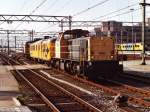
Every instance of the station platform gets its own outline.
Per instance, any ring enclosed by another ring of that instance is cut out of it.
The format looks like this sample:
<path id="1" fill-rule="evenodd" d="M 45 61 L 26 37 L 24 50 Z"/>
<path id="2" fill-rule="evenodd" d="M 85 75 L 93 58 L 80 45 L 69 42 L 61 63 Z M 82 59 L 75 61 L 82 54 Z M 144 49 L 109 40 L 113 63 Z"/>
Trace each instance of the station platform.
<path id="1" fill-rule="evenodd" d="M 20 96 L 19 85 L 17 81 L 11 73 L 6 67 L 7 66 L 0 65 L 0 112 L 31 112 L 29 108 L 28 110 L 28 107 L 24 106 L 23 107 L 17 99 L 16 99 L 19 94 Z"/>
<path id="2" fill-rule="evenodd" d="M 0 91 L 19 91 L 18 84 L 16 80 L 9 70 L 4 66 L 2 65 L 0 65 Z"/>
<path id="3" fill-rule="evenodd" d="M 5 67 L 9 70 L 15 70 L 13 69 L 21 70 L 25 70 L 29 68 L 30 69 L 49 69 L 50 67 L 42 65 L 43 64 L 33 64 L 29 65 L 17 65 L 9 66 L 5 65 Z"/>
<path id="4" fill-rule="evenodd" d="M 149 77 L 150 79 L 150 60 L 146 60 L 146 65 L 141 65 L 141 62 L 143 61 L 139 60 L 130 60 L 128 61 L 121 61 L 120 64 L 123 64 L 124 68 L 124 72 L 127 73 L 139 75 L 141 75 L 145 77 Z"/>

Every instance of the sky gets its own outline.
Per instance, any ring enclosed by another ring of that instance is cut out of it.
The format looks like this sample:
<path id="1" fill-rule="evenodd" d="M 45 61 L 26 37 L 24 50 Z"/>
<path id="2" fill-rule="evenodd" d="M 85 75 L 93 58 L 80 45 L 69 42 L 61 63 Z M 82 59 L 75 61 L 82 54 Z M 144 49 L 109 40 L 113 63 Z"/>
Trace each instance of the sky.
<path id="1" fill-rule="evenodd" d="M 142 12 L 140 8 L 139 3 L 143 1 L 141 0 L 108 0 L 104 3 L 88 10 L 88 9 L 89 8 L 101 2 L 106 1 L 104 0 L 0 0 L 0 14 L 18 14 L 23 15 L 21 14 L 44 15 L 53 15 L 60 16 L 58 15 L 66 16 L 70 15 L 73 16 L 73 20 L 90 20 L 105 21 L 109 20 L 124 21 L 132 21 L 132 15 L 133 17 L 133 21 L 141 21 Z M 55 25 L 46 23 L 24 23 L 14 22 L 11 24 L 4 23 L 0 25 L 0 28 L 7 29 L 32 29 L 38 31 L 48 31 L 57 30 L 53 27 L 57 25 Z M 107 15 L 107 14 L 118 10 L 123 8 L 126 8 L 123 10 L 119 11 L 116 13 L 112 13 L 111 15 Z M 147 17 L 150 16 L 149 12 L 150 12 L 148 7 L 147 10 Z M 38 7 L 41 2 L 42 2 L 45 1 L 40 7 Z M 83 13 L 77 14 L 85 10 L 87 9 L 84 13 Z M 131 13 L 130 9 L 134 9 L 135 10 Z M 147 0 L 147 2 L 150 2 L 150 0 Z M 58 29 L 60 30 L 61 29 L 57 28 Z M 122 13 L 127 13 L 125 14 Z M 105 16 L 103 17 L 100 16 Z"/>
<path id="2" fill-rule="evenodd" d="M 141 0 L 0 0 L 0 14 L 16 14 L 21 15 L 25 14 L 27 15 L 31 14 L 32 15 L 46 15 L 67 16 L 73 16 L 72 20 L 74 21 L 90 20 L 103 21 L 112 20 L 121 21 L 132 22 L 132 18 L 133 16 L 133 21 L 142 21 L 142 13 L 141 6 L 138 4 L 143 1 Z M 57 23 L 56 25 L 48 23 L 40 23 L 14 22 L 12 24 L 4 23 L 0 22 L 0 29 L 17 30 L 32 30 L 41 32 L 48 31 L 60 31 L 60 28 Z M 150 8 L 148 7 L 147 6 L 146 17 L 150 17 Z M 100 5 L 94 6 L 97 4 L 102 2 L 105 2 Z M 147 3 L 150 3 L 150 0 L 146 0 Z M 132 13 L 130 9 L 135 9 Z M 40 4 L 43 2 L 42 6 Z M 125 10 L 120 10 L 120 9 L 124 9 Z M 85 28 L 89 29 L 88 27 Z M 114 12 L 116 13 L 111 13 Z"/>

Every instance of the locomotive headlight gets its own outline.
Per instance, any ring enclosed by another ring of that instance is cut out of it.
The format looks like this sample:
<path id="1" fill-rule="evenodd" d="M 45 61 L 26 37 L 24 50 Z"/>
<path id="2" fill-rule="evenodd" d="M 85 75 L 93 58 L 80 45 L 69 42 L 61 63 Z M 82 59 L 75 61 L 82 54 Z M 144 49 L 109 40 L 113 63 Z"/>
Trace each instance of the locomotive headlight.
<path id="1" fill-rule="evenodd" d="M 111 55 L 111 59 L 113 59 L 115 57 Z"/>
<path id="2" fill-rule="evenodd" d="M 92 62 L 88 62 L 88 66 L 92 66 Z"/>

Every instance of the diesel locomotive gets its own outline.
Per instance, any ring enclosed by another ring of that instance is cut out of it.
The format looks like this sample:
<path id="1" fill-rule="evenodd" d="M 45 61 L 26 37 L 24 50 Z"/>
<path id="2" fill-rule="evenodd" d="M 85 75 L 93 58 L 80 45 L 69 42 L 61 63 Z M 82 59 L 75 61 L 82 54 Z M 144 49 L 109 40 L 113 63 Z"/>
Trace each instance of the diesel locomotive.
<path id="1" fill-rule="evenodd" d="M 40 62 L 44 62 L 53 67 L 64 71 L 70 74 L 82 76 L 89 78 L 94 79 L 98 78 L 100 76 L 107 77 L 111 77 L 123 71 L 123 66 L 119 64 L 119 62 L 116 57 L 115 46 L 113 38 L 109 37 L 95 37 L 89 36 L 89 31 L 85 30 L 77 29 L 73 29 L 75 30 L 68 30 L 64 32 L 59 34 L 58 38 L 54 38 L 42 39 L 37 41 L 31 42 L 26 43 L 28 47 L 26 47 L 27 51 L 25 54 L 28 54 L 30 58 L 31 58 Z"/>

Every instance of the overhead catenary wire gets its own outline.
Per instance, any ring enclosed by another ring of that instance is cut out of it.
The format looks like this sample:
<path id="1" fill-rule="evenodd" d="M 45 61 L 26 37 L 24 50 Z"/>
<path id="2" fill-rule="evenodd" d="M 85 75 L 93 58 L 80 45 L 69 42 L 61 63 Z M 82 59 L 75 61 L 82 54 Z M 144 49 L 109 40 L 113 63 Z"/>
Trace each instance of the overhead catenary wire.
<path id="1" fill-rule="evenodd" d="M 90 7 L 88 7 L 88 8 L 74 14 L 71 16 L 74 17 L 80 15 L 92 9 L 105 3 L 109 1 L 110 0 L 104 0 Z"/>
<path id="2" fill-rule="evenodd" d="M 136 4 L 129 5 L 125 7 L 119 9 L 108 13 L 104 15 L 97 17 L 91 20 L 96 20 L 101 18 L 106 17 L 115 13 L 117 13 L 121 11 L 125 10 L 131 7 L 138 5 L 138 3 L 134 3 Z"/>
<path id="3" fill-rule="evenodd" d="M 69 1 L 65 2 L 65 4 L 63 4 L 60 8 L 55 11 L 54 10 L 54 14 L 56 12 L 64 11 L 61 9 L 64 9 L 66 6 L 67 5 L 73 1 L 71 0 L 67 0 Z"/>
<path id="4" fill-rule="evenodd" d="M 30 15 L 31 15 L 37 11 L 47 0 L 42 0 L 44 1 L 40 2 L 40 4 L 33 9 L 30 13 Z M 16 29 L 24 22 L 22 22 L 16 26 L 15 29 Z"/>
<path id="5" fill-rule="evenodd" d="M 57 4 L 59 0 L 54 0 L 48 8 L 45 8 L 47 9 L 43 11 L 49 10 L 53 8 L 56 4 L 56 2 Z"/>
<path id="6" fill-rule="evenodd" d="M 127 11 L 119 14 L 118 14 L 108 17 L 107 16 L 107 20 L 109 17 L 109 19 L 115 17 L 123 15 L 130 13 L 132 13 L 130 12 L 132 11 Z M 138 11 L 139 10 L 142 8 L 137 8 L 138 9 L 134 9 L 132 12 Z M 106 19 L 102 19 L 100 20 L 104 20 Z"/>
<path id="7" fill-rule="evenodd" d="M 69 0 L 65 2 L 60 8 L 55 11 L 54 12 L 54 13 L 62 11 L 62 9 L 64 9 L 66 5 L 67 5 L 73 0 Z M 39 30 L 42 31 L 50 27 L 52 27 L 56 25 L 57 24 L 54 24 L 50 26 L 49 25 Z M 52 8 L 52 6 L 54 6 L 57 2 L 58 0 L 54 2 L 53 2 L 50 8 Z"/>
<path id="8" fill-rule="evenodd" d="M 36 12 L 47 0 L 43 0 L 39 5 L 34 8 L 36 9 L 33 9 L 31 13 L 30 14 L 30 15 Z"/>

